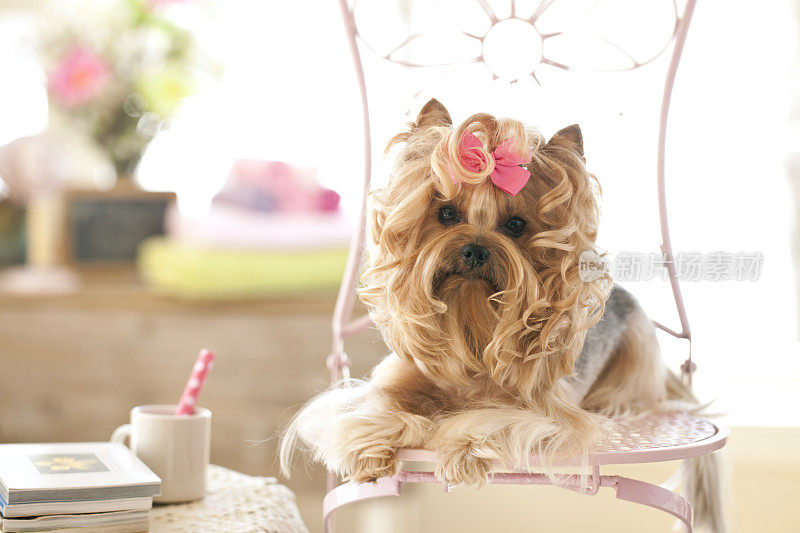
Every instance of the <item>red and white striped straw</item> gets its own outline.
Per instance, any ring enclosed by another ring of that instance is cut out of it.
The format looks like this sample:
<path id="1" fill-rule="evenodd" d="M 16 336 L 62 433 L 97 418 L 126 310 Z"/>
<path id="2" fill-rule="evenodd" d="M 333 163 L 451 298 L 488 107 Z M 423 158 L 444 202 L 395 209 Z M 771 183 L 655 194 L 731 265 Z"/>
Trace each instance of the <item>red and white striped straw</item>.
<path id="1" fill-rule="evenodd" d="M 207 349 L 200 350 L 200 352 L 191 374 L 175 411 L 175 415 L 190 415 L 194 414 L 194 409 L 197 402 L 197 398 L 206 380 L 208 373 L 214 365 L 215 355 Z"/>

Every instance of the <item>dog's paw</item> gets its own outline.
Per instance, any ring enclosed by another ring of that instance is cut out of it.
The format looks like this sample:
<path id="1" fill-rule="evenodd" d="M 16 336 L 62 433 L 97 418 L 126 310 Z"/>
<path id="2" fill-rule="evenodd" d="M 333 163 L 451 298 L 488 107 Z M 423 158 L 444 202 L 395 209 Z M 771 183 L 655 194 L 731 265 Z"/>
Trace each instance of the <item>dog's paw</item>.
<path id="1" fill-rule="evenodd" d="M 488 475 L 491 470 L 492 464 L 490 460 L 475 455 L 472 446 L 467 444 L 459 447 L 440 452 L 440 457 L 435 473 L 438 479 L 453 486 L 463 486 L 482 487 L 487 481 Z"/>
<path id="2" fill-rule="evenodd" d="M 397 474 L 399 470 L 399 462 L 394 451 L 382 450 L 380 453 L 374 454 L 364 451 L 353 455 L 347 463 L 342 473 L 345 480 L 360 483 L 374 482 L 383 477 L 391 477 Z"/>

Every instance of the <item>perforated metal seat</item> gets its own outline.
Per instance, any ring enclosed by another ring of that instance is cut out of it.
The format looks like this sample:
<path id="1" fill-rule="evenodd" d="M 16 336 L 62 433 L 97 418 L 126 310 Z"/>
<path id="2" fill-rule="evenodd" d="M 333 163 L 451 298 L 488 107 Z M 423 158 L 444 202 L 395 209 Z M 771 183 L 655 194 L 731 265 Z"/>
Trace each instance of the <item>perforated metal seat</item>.
<path id="1" fill-rule="evenodd" d="M 727 428 L 718 425 L 708 419 L 687 413 L 655 413 L 629 420 L 620 420 L 618 430 L 613 433 L 607 441 L 599 445 L 589 458 L 589 465 L 609 465 L 654 462 L 675 460 L 698 456 L 714 451 L 724 446 L 728 433 Z M 400 450 L 399 459 L 407 461 L 436 462 L 435 451 L 408 448 Z M 531 465 L 538 465 L 535 455 L 531 460 Z M 562 465 L 577 464 L 565 460 Z"/>
<path id="2" fill-rule="evenodd" d="M 608 465 L 647 463 L 684 459 L 711 453 L 723 447 L 728 439 L 728 429 L 707 419 L 688 413 L 656 413 L 630 420 L 620 420 L 620 427 L 588 457 L 588 463 L 592 472 L 584 486 L 578 473 L 557 480 L 559 486 L 589 495 L 595 494 L 603 487 L 613 488 L 618 499 L 646 505 L 670 514 L 682 521 L 688 532 L 692 531 L 692 507 L 685 498 L 661 486 L 616 475 L 602 475 L 600 466 Z M 340 507 L 358 501 L 391 496 L 400 496 L 402 485 L 406 483 L 441 483 L 432 471 L 403 469 L 394 477 L 381 479 L 374 483 L 361 484 L 351 483 L 342 484 L 329 491 L 324 500 L 323 514 L 326 530 L 330 530 L 332 513 Z M 543 473 L 531 472 L 527 468 L 508 471 L 496 471 L 489 474 L 488 484 L 550 485 L 554 481 Z M 435 463 L 438 455 L 430 449 L 400 449 L 397 457 L 405 463 Z M 564 460 L 560 466 L 582 466 L 580 462 Z M 535 456 L 530 459 L 531 468 L 535 468 L 537 461 Z"/>

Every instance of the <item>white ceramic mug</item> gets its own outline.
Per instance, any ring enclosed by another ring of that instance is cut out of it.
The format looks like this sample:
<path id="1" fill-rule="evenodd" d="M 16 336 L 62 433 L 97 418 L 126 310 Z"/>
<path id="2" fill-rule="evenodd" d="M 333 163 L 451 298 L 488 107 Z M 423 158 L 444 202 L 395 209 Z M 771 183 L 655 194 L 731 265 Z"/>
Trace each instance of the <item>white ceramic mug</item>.
<path id="1" fill-rule="evenodd" d="M 211 412 L 205 408 L 195 407 L 195 415 L 174 415 L 176 405 L 147 405 L 134 407 L 131 411 L 130 423 L 121 426 L 115 430 L 110 441 L 123 442 L 130 436 L 130 448 L 162 481 L 161 495 L 153 499 L 160 503 L 168 503 L 192 501 L 203 497 L 205 490 L 206 472 L 210 454 Z"/>

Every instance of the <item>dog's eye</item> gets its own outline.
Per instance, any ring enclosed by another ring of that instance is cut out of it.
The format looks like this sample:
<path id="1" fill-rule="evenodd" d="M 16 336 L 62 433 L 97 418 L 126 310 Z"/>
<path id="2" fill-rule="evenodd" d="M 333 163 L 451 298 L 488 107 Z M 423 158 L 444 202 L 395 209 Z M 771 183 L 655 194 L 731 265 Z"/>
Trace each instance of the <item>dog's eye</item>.
<path id="1" fill-rule="evenodd" d="M 526 223 L 522 218 L 516 217 L 511 217 L 502 227 L 508 234 L 514 237 L 518 237 L 523 233 L 525 229 Z"/>
<path id="2" fill-rule="evenodd" d="M 438 219 L 441 224 L 446 225 L 452 225 L 460 222 L 460 217 L 458 212 L 455 208 L 451 206 L 445 205 L 440 208 L 438 212 Z"/>

